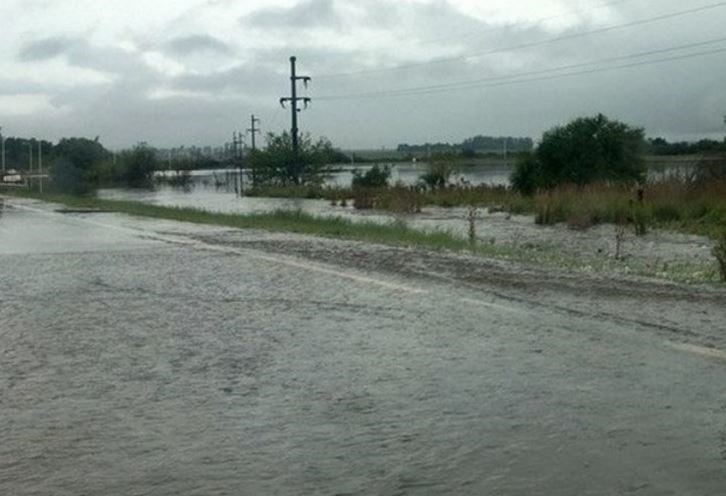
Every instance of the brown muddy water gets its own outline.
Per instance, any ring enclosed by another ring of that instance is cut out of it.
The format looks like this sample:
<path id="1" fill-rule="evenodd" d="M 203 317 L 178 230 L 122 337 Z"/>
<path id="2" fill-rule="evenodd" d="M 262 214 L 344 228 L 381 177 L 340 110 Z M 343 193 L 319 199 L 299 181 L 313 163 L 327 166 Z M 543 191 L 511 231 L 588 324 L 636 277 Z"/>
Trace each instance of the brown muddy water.
<path id="1" fill-rule="evenodd" d="M 428 278 L 407 270 L 434 264 L 421 253 L 353 243 L 135 219 L 114 214 L 58 214 L 52 206 L 12 199 L 0 220 L 0 495 L 190 495 L 329 494 L 666 495 L 717 495 L 726 487 L 726 361 L 676 349 L 646 324 L 540 306 L 538 293 L 514 272 L 509 290 Z M 437 262 L 443 267 L 476 262 L 454 257 Z M 656 304 L 646 297 L 636 297 L 644 309 Z M 612 316 L 621 304 L 608 300 Z M 317 252 L 328 262 L 304 255 Z"/>

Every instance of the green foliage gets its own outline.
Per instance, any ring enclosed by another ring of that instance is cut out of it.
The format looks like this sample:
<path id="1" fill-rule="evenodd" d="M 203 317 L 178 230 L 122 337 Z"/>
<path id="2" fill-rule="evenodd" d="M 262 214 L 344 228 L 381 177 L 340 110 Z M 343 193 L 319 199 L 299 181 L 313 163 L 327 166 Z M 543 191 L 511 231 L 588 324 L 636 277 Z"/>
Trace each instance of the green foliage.
<path id="1" fill-rule="evenodd" d="M 364 173 L 358 170 L 353 171 L 352 188 L 363 188 L 367 189 L 372 188 L 380 188 L 388 186 L 388 182 L 391 175 L 390 167 L 386 166 L 379 166 L 377 164 Z"/>
<path id="2" fill-rule="evenodd" d="M 54 186 L 63 192 L 76 193 L 89 190 L 93 186 L 99 183 L 104 169 L 110 161 L 111 153 L 103 147 L 97 138 L 93 140 L 85 138 L 63 138 L 54 148 L 55 158 L 51 172 Z"/>
<path id="3" fill-rule="evenodd" d="M 448 154 L 439 154 L 434 156 L 433 156 L 429 163 L 427 172 L 423 173 L 419 178 L 423 184 L 432 189 L 437 189 L 444 188 L 449 182 L 452 175 L 456 170 L 455 158 Z"/>
<path id="4" fill-rule="evenodd" d="M 322 184 L 327 171 L 327 165 L 336 160 L 338 153 L 332 146 L 331 142 L 324 138 L 314 142 L 309 135 L 302 135 L 299 139 L 299 157 L 295 157 L 292 144 L 292 136 L 288 131 L 278 135 L 271 133 L 267 135 L 267 148 L 263 150 L 258 150 L 250 155 L 249 162 L 252 169 L 255 186 L 276 185 L 283 186 L 309 184 Z"/>
<path id="5" fill-rule="evenodd" d="M 726 231 L 722 232 L 717 240 L 717 242 L 712 251 L 713 255 L 716 257 L 719 269 L 720 278 L 722 282 L 726 282 Z"/>
<path id="6" fill-rule="evenodd" d="M 536 157 L 533 153 L 525 153 L 519 157 L 515 168 L 510 179 L 511 184 L 513 189 L 524 195 L 530 196 L 534 194 L 542 182 L 540 165 Z"/>
<path id="7" fill-rule="evenodd" d="M 65 194 L 78 195 L 86 193 L 89 189 L 88 182 L 84 180 L 81 170 L 74 165 L 70 160 L 63 158 L 57 160 L 53 167 L 52 182 L 51 184 L 54 190 Z"/>
<path id="8" fill-rule="evenodd" d="M 643 155 L 644 149 L 644 133 L 642 129 L 632 127 L 599 114 L 595 117 L 579 118 L 564 126 L 555 128 L 545 133 L 540 144 L 532 156 L 525 157 L 517 165 L 512 177 L 513 187 L 524 194 L 533 194 L 535 190 L 548 189 L 565 184 L 584 185 L 600 181 L 619 182 L 644 181 L 646 169 Z"/>
<path id="9" fill-rule="evenodd" d="M 84 175 L 88 175 L 93 167 L 109 159 L 111 155 L 103 146 L 97 138 L 93 140 L 85 138 L 63 138 L 55 147 L 55 155 L 58 159 L 62 159 L 68 161 Z"/>
<path id="10" fill-rule="evenodd" d="M 122 152 L 119 158 L 120 170 L 117 171 L 118 178 L 131 187 L 147 187 L 152 185 L 154 171 L 159 168 L 159 163 L 155 151 L 144 143 L 136 146 L 133 150 Z"/>

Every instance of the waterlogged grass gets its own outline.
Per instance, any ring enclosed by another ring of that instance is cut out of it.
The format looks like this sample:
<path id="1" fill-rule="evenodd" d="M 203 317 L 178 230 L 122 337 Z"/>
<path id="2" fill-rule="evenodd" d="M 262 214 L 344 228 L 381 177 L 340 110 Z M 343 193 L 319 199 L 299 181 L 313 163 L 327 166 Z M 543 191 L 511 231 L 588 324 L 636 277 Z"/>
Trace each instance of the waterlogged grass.
<path id="1" fill-rule="evenodd" d="M 583 229 L 600 224 L 630 224 L 641 234 L 652 228 L 661 228 L 693 234 L 702 234 L 717 239 L 726 231 L 726 179 L 715 179 L 702 183 L 689 182 L 682 177 L 646 184 L 642 204 L 637 198 L 633 187 L 616 184 L 596 184 L 585 186 L 564 186 L 529 197 L 523 196 L 505 187 L 489 186 L 460 186 L 425 190 L 398 186 L 366 190 L 354 190 L 350 188 L 326 188 L 302 186 L 263 189 L 255 192 L 258 196 L 322 198 L 335 202 L 352 199 L 354 205 L 364 208 L 376 208 L 393 212 L 415 213 L 425 206 L 451 207 L 460 206 L 474 206 L 492 208 L 514 214 L 534 214 L 539 224 L 565 223 L 576 229 Z"/>
<path id="2" fill-rule="evenodd" d="M 134 202 L 50 194 L 43 195 L 25 190 L 3 191 L 8 195 L 34 198 L 49 202 L 62 204 L 71 209 L 89 209 L 122 213 L 136 216 L 244 229 L 256 229 L 277 232 L 285 232 L 398 246 L 413 247 L 442 251 L 462 252 L 522 264 L 561 269 L 583 273 L 618 274 L 651 277 L 689 283 L 715 282 L 719 280 L 718 268 L 715 262 L 672 263 L 633 258 L 624 262 L 605 257 L 586 256 L 568 251 L 563 245 L 546 243 L 502 244 L 480 242 L 473 244 L 468 240 L 446 231 L 413 229 L 400 221 L 384 224 L 369 222 L 357 222 L 337 217 L 317 217 L 298 211 L 276 211 L 271 213 L 246 215 L 217 213 L 189 208 L 167 207 Z"/>
<path id="3" fill-rule="evenodd" d="M 416 246 L 439 250 L 461 251 L 470 248 L 468 241 L 459 238 L 447 232 L 439 231 L 423 231 L 411 228 L 401 222 L 382 224 L 370 222 L 357 222 L 337 217 L 318 217 L 298 211 L 289 211 L 281 210 L 269 213 L 241 215 L 210 212 L 198 209 L 160 206 L 134 202 L 48 194 L 41 195 L 26 192 L 7 192 L 10 194 L 38 199 L 49 202 L 62 204 L 69 208 L 102 210 L 144 217 L 245 229 L 257 229 L 363 241 L 369 242 L 403 246 Z"/>

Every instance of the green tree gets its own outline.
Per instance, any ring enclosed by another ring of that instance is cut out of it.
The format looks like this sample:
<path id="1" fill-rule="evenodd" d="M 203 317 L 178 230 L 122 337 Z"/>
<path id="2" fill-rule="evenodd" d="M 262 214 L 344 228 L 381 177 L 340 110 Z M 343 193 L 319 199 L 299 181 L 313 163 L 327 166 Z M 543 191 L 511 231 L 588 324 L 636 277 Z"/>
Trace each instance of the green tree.
<path id="1" fill-rule="evenodd" d="M 93 167 L 109 159 L 110 153 L 103 147 L 98 138 L 92 140 L 85 138 L 63 138 L 54 148 L 54 154 L 57 159 L 63 159 L 69 162 L 83 174 L 90 173 Z"/>
<path id="2" fill-rule="evenodd" d="M 294 156 L 292 142 L 292 136 L 288 131 L 281 134 L 268 133 L 266 149 L 253 152 L 248 159 L 253 172 L 254 181 L 256 185 L 286 185 L 319 184 L 323 182 L 328 169 L 328 164 L 334 162 L 338 153 L 333 147 L 330 141 L 324 138 L 315 141 L 307 134 L 300 137 L 299 142 L 299 157 Z"/>
<path id="3" fill-rule="evenodd" d="M 533 153 L 521 157 L 511 178 L 513 187 L 524 194 L 530 194 L 539 189 L 550 189 L 562 184 L 582 185 L 599 181 L 621 182 L 640 181 L 644 180 L 646 171 L 644 159 L 645 142 L 643 130 L 608 118 L 600 114 L 594 117 L 579 118 L 564 126 L 556 127 L 544 134 L 540 144 Z"/>
<path id="4" fill-rule="evenodd" d="M 352 188 L 383 188 L 387 186 L 391 175 L 391 169 L 387 166 L 380 166 L 376 164 L 364 173 L 357 170 L 353 171 Z"/>
<path id="5" fill-rule="evenodd" d="M 439 153 L 433 155 L 429 162 L 427 171 L 418 178 L 431 189 L 437 189 L 445 187 L 449 182 L 451 176 L 455 173 L 457 168 L 454 155 L 450 153 Z"/>
<path id="6" fill-rule="evenodd" d="M 147 187 L 152 184 L 154 171 L 159 168 L 159 162 L 155 151 L 150 147 L 144 144 L 139 144 L 134 149 L 123 152 L 120 157 L 120 179 L 131 187 Z"/>
<path id="7" fill-rule="evenodd" d="M 93 140 L 85 138 L 74 138 L 62 138 L 53 149 L 54 158 L 51 173 L 53 182 L 56 188 L 62 191 L 70 193 L 83 193 L 99 182 L 99 170 L 110 161 L 111 153 L 103 147 L 98 138 Z"/>

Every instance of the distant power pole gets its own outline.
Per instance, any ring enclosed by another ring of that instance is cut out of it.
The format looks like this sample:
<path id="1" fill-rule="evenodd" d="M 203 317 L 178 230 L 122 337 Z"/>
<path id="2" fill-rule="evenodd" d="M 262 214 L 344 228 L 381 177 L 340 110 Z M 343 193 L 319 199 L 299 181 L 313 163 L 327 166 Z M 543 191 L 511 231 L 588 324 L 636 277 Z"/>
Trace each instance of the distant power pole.
<path id="1" fill-rule="evenodd" d="M 261 133 L 260 129 L 256 127 L 256 124 L 260 123 L 260 119 L 255 117 L 254 113 L 251 117 L 251 127 L 247 130 L 251 135 L 251 147 L 252 151 L 256 151 L 256 134 Z"/>
<path id="2" fill-rule="evenodd" d="M 6 170 L 6 164 L 5 143 L 5 138 L 3 134 L 2 133 L 2 127 L 0 127 L 0 141 L 2 150 L 1 151 L 2 157 L 1 162 L 2 160 L 2 172 L 4 173 Z"/>
<path id="3" fill-rule="evenodd" d="M 243 157 L 243 146 L 244 144 L 243 139 L 243 135 L 241 131 L 239 132 L 235 131 L 233 134 L 233 156 L 235 160 L 242 159 Z"/>
<path id="4" fill-rule="evenodd" d="M 38 164 L 39 182 L 39 186 L 40 192 L 42 195 L 43 191 L 42 170 L 42 138 L 41 138 L 38 143 Z"/>
<path id="5" fill-rule="evenodd" d="M 296 72 L 296 57 L 290 57 L 291 71 L 291 97 L 284 97 L 279 100 L 284 109 L 285 103 L 289 102 L 291 107 L 292 123 L 291 133 L 292 137 L 293 155 L 295 159 L 296 175 L 298 179 L 300 174 L 299 149 L 298 112 L 302 111 L 298 107 L 298 102 L 302 101 L 306 109 L 311 101 L 310 97 L 297 97 L 297 85 L 298 81 L 303 81 L 305 88 L 312 79 L 306 76 L 298 76 Z"/>

